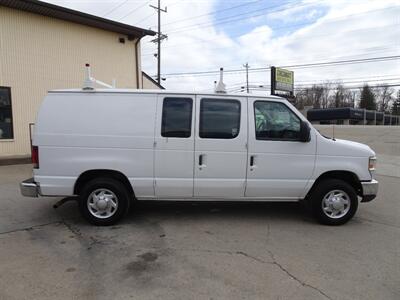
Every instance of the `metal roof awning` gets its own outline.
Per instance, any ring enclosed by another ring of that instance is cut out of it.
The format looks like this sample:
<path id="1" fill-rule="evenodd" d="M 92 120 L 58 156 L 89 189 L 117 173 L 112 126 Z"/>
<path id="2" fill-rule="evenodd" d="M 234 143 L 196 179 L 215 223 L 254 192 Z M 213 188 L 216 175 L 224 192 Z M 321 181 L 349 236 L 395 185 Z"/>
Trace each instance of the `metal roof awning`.
<path id="1" fill-rule="evenodd" d="M 364 111 L 364 109 L 359 109 L 348 107 L 341 108 L 335 108 L 315 109 L 311 109 L 307 111 L 307 119 L 310 121 L 341 120 L 349 119 L 356 120 L 363 120 L 364 118 L 367 120 L 373 120 L 376 118 L 377 122 L 383 120 L 383 112 L 368 111 L 370 110 Z"/>
<path id="2" fill-rule="evenodd" d="M 84 25 L 101 29 L 126 35 L 131 39 L 136 38 L 140 38 L 147 35 L 153 36 L 157 33 L 153 31 L 117 22 L 85 13 L 36 0 L 0 0 L 0 6 L 3 6 L 25 11 L 37 14 L 67 21 Z"/>

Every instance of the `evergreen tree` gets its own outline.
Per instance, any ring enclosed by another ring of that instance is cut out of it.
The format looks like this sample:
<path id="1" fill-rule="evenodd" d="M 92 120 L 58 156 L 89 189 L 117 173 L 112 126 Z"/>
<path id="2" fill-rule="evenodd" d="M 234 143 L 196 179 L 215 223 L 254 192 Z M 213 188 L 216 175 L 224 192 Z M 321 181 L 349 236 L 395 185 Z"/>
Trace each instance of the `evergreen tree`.
<path id="1" fill-rule="evenodd" d="M 396 99 L 395 100 L 392 106 L 391 113 L 395 115 L 400 115 L 400 90 L 398 90 Z"/>
<path id="2" fill-rule="evenodd" d="M 376 103 L 375 96 L 370 87 L 367 84 L 363 86 L 361 93 L 359 106 L 360 108 L 364 108 L 368 110 L 376 110 Z"/>

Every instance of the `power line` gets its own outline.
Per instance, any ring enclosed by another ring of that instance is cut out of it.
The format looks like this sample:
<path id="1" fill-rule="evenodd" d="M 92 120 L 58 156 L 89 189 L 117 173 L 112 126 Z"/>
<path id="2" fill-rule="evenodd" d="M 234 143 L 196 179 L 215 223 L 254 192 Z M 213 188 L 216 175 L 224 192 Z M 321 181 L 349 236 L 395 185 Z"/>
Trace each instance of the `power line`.
<path id="1" fill-rule="evenodd" d="M 387 84 L 381 85 L 383 84 L 375 85 L 370 85 L 369 87 L 373 89 L 375 88 L 394 87 L 400 87 L 400 83 L 395 83 L 397 84 Z M 250 87 L 251 90 L 269 91 L 270 87 L 270 85 L 265 85 L 262 87 Z M 346 90 L 358 90 L 363 88 L 365 86 L 350 86 L 348 87 L 344 86 L 343 89 Z M 229 93 L 240 92 L 240 91 L 244 92 L 244 87 L 240 87 L 240 88 L 227 89 Z M 295 91 L 303 91 L 309 88 L 312 88 L 312 86 L 308 86 L 310 87 L 302 87 L 298 88 L 294 87 Z M 327 91 L 336 90 L 336 88 L 326 88 Z"/>
<path id="2" fill-rule="evenodd" d="M 150 15 L 148 15 L 145 17 L 134 23 L 137 24 L 138 24 L 151 17 L 155 15 L 157 13 L 155 12 L 151 13 Z"/>
<path id="3" fill-rule="evenodd" d="M 207 22 L 199 23 L 188 26 L 182 27 L 179 29 L 170 31 L 170 33 L 176 33 L 191 30 L 199 27 L 203 28 L 217 25 L 229 23 L 239 21 L 245 19 L 249 17 L 256 17 L 264 15 L 273 12 L 285 11 L 288 8 L 283 8 L 285 9 L 273 10 L 259 14 L 252 15 L 233 19 L 220 22 Z M 384 10 L 391 9 L 399 6 L 392 6 L 384 8 L 371 10 L 360 13 L 347 15 L 348 16 L 338 17 L 339 18 L 348 18 L 349 16 L 366 14 L 369 13 Z M 235 17 L 242 16 L 249 14 L 249 12 L 245 13 L 243 13 L 235 15 L 228 17 L 218 19 L 219 21 Z M 279 7 L 279 5 L 277 6 L 273 6 L 266 8 L 257 10 L 254 12 L 257 12 L 270 9 L 275 7 Z M 304 3 L 306 4 L 298 5 L 299 6 L 307 6 L 312 4 L 310 3 Z"/>
<path id="4" fill-rule="evenodd" d="M 312 86 L 317 86 L 326 85 L 324 86 L 333 85 L 347 85 L 357 83 L 370 83 L 375 82 L 375 84 L 386 84 L 384 85 L 391 84 L 397 84 L 397 82 L 393 83 L 394 82 L 388 83 L 388 81 L 400 80 L 400 76 L 396 78 L 384 79 L 357 80 L 351 81 L 345 81 L 341 79 L 331 80 L 333 79 L 327 79 L 323 82 L 319 81 L 307 80 L 309 81 L 297 81 L 295 86 L 297 87 Z M 270 87 L 270 84 L 262 83 L 256 83 L 254 82 L 249 84 L 249 88 L 253 88 L 258 87 L 256 88 Z M 241 82 L 243 83 L 229 84 L 230 89 L 241 88 L 243 88 L 242 89 L 246 87 L 246 82 Z M 297 82 L 301 82 L 299 85 Z"/>
<path id="5" fill-rule="evenodd" d="M 379 9 L 371 10 L 359 13 L 351 14 L 345 16 L 333 18 L 326 20 L 326 23 L 334 22 L 338 20 L 346 19 L 350 17 L 366 14 L 378 11 L 390 9 L 394 8 L 399 6 L 392 6 Z M 294 24 L 290 25 L 277 27 L 271 29 L 274 30 L 295 27 L 306 25 L 311 25 L 316 23 L 312 20 L 311 22 L 307 22 Z M 184 43 L 166 46 L 167 47 L 177 47 L 179 46 L 193 44 L 193 42 L 189 43 Z M 217 25 L 223 23 L 212 23 L 207 22 L 208 26 L 202 26 L 202 28 Z M 181 30 L 188 27 L 183 27 L 179 30 L 171 31 L 169 33 L 183 32 L 188 30 Z M 350 32 L 361 30 L 371 30 L 376 28 L 369 28 L 367 29 L 361 28 L 353 30 L 349 31 Z M 392 25 L 380 26 L 379 28 L 387 27 L 392 26 L 397 26 L 397 23 Z M 206 23 L 196 24 L 188 26 L 190 27 L 194 27 L 199 25 L 206 24 Z M 263 31 L 258 31 L 252 34 L 258 34 L 264 32 L 268 30 L 261 30 Z M 144 53 L 143 56 L 148 56 L 153 55 L 150 53 Z M 211 49 L 221 49 L 226 47 L 215 47 Z M 208 43 L 212 40 L 204 40 L 203 43 Z M 326 36 L 326 34 L 318 35 L 319 36 Z M 229 22 L 238 21 L 236 19 Z M 236 35 L 235 38 L 242 35 Z M 302 5 L 310 5 L 311 3 L 307 4 Z M 288 9 L 286 7 L 283 11 Z M 270 12 L 276 12 L 276 10 Z M 228 22 L 222 22 L 227 24 Z M 281 9 L 277 11 L 282 11 Z M 196 36 L 191 36 L 196 38 Z M 214 41 L 218 39 L 213 39 Z M 264 8 L 264 10 L 266 9 L 268 8 Z M 229 16 L 232 17 L 234 16 Z"/>
<path id="6" fill-rule="evenodd" d="M 338 79 L 340 80 L 335 81 L 327 79 L 325 82 L 315 81 L 311 80 L 305 81 L 297 81 L 303 83 L 297 84 L 296 82 L 295 86 L 298 87 L 304 87 L 326 85 L 324 86 L 331 85 L 346 85 L 358 83 L 367 83 L 376 82 L 375 84 L 387 85 L 392 84 L 398 84 L 398 82 L 393 83 L 393 82 L 389 83 L 386 81 L 395 81 L 393 80 L 399 81 L 400 77 L 396 77 L 398 78 L 385 79 L 381 79 L 359 80 L 355 80 L 345 81 Z M 246 82 L 241 82 L 243 83 L 239 83 L 230 85 L 229 84 L 230 88 L 246 88 Z M 261 87 L 259 88 L 270 86 L 270 84 L 260 83 L 252 83 L 247 86 L 252 87 Z"/>
<path id="7" fill-rule="evenodd" d="M 195 16 L 188 18 L 181 19 L 168 23 L 164 24 L 167 26 L 168 25 L 186 21 L 189 20 L 197 19 L 202 17 L 212 15 L 225 11 L 231 10 L 236 8 L 251 5 L 259 2 L 262 0 L 258 0 L 256 1 L 249 2 L 242 4 L 238 5 L 223 9 L 217 10 L 207 13 Z"/>
<path id="8" fill-rule="evenodd" d="M 287 7 L 275 10 L 271 10 L 274 8 L 278 8 L 283 6 L 287 6 L 286 2 L 285 4 L 282 4 L 270 6 L 242 13 L 237 14 L 216 19 L 217 22 L 211 21 L 204 22 L 176 28 L 177 29 L 173 30 L 169 31 L 173 33 L 180 32 L 190 30 L 194 27 L 202 26 L 202 28 L 226 23 L 233 22 L 247 18 L 251 17 L 255 17 L 267 14 L 267 13 L 274 12 L 284 11 L 288 9 Z M 310 4 L 312 3 L 306 3 L 302 4 L 300 4 L 296 7 L 308 6 L 312 5 Z M 252 13 L 256 13 L 261 11 L 268 11 L 261 14 L 251 15 Z M 235 19 L 231 20 L 232 18 L 236 18 Z"/>
<path id="9" fill-rule="evenodd" d="M 122 17 L 117 20 L 120 20 L 124 19 L 129 16 L 133 13 L 137 11 L 151 2 L 151 0 L 144 3 L 145 4 L 140 5 L 134 9 L 130 11 Z M 140 20 L 138 23 L 141 22 Z"/>
<path id="10" fill-rule="evenodd" d="M 368 62 L 381 61 L 395 60 L 399 58 L 400 58 L 399 54 L 398 56 L 375 57 L 371 58 L 357 59 L 348 60 L 336 61 L 328 62 L 316 63 L 312 63 L 300 65 L 283 66 L 283 68 L 290 68 L 294 69 L 299 68 L 306 68 L 318 66 L 340 65 L 347 64 L 355 64 Z"/>
<path id="11" fill-rule="evenodd" d="M 349 18 L 373 12 L 389 9 L 395 7 L 399 6 L 392 6 L 384 8 L 381 9 L 371 10 L 359 13 L 351 14 L 344 16 L 329 19 L 324 22 L 329 23 L 336 22 L 339 20 L 344 20 Z M 316 24 L 312 21 L 310 22 L 306 22 L 293 24 L 271 28 L 271 30 L 276 31 L 281 29 L 294 28 L 301 26 Z M 396 24 L 391 24 L 377 27 L 363 28 L 356 29 L 347 31 L 348 32 L 353 32 L 365 30 L 372 30 L 376 28 L 383 28 L 391 26 L 398 26 L 397 22 Z M 170 48 L 175 47 L 197 43 L 196 42 L 191 42 L 189 43 L 184 43 L 165 46 Z M 251 34 L 261 34 L 269 30 L 260 30 Z M 214 40 L 220 40 L 218 39 L 213 39 L 211 40 L 204 40 L 198 43 L 208 43 Z M 313 37 L 327 36 L 327 34 L 313 35 Z M 237 35 L 231 36 L 231 38 L 238 37 L 242 36 L 242 33 Z M 221 49 L 227 47 L 214 47 L 210 49 Z M 147 53 L 143 53 L 144 56 L 152 54 Z M 197 38 L 196 36 L 188 35 L 191 37 Z M 216 23 L 212 25 L 217 25 Z M 174 31 L 171 32 L 174 33 Z"/>
<path id="12" fill-rule="evenodd" d="M 376 57 L 360 59 L 343 60 L 335 61 L 324 62 L 312 63 L 300 64 L 281 66 L 283 68 L 290 68 L 294 69 L 299 68 L 304 68 L 326 66 L 331 66 L 347 64 L 353 64 L 371 62 L 381 61 L 385 61 L 398 59 L 400 58 L 399 54 L 395 56 Z M 162 74 L 165 76 L 192 76 L 208 74 L 212 75 L 220 73 L 218 71 L 201 71 L 197 72 L 179 72 Z M 260 67 L 258 68 L 254 68 L 248 71 L 253 72 L 261 71 L 270 70 L 270 67 Z M 224 70 L 224 73 L 229 73 L 236 72 L 240 73 L 246 71 L 242 69 L 232 69 L 230 70 Z"/>
<path id="13" fill-rule="evenodd" d="M 400 87 L 400 83 L 397 83 L 393 84 L 385 84 L 371 85 L 368 87 L 372 88 L 389 87 Z M 360 89 L 364 87 L 365 86 L 354 86 L 350 87 L 342 87 L 345 89 Z M 312 87 L 310 86 L 308 87 L 302 87 L 297 89 L 295 86 L 295 90 L 302 90 Z M 335 88 L 326 88 L 329 90 L 335 90 Z"/>
<path id="14" fill-rule="evenodd" d="M 371 54 L 371 56 L 365 58 L 373 57 L 372 56 L 372 54 L 387 52 L 387 50 L 379 51 L 368 51 L 373 48 L 368 47 L 361 50 L 368 50 L 364 54 L 363 52 L 355 53 L 354 53 L 350 55 L 332 56 L 330 54 L 327 58 L 327 56 L 322 56 L 318 55 L 319 53 L 312 53 L 319 56 L 318 57 L 321 61 L 330 60 L 334 61 L 339 60 L 347 60 L 357 58 L 357 59 L 361 59 L 362 57 L 360 56 L 369 55 Z M 303 61 L 303 56 L 298 56 L 297 59 L 291 60 L 286 62 L 287 65 L 292 64 L 296 64 L 300 61 Z M 227 69 L 234 68 L 238 65 L 231 66 L 233 65 L 229 66 L 223 66 Z M 271 65 L 274 63 L 265 63 L 265 65 Z M 256 65 L 255 61 L 254 63 L 253 61 L 253 65 Z M 380 56 L 384 56 L 382 53 Z M 325 53 L 326 52 L 321 52 L 321 53 Z"/>
<path id="15" fill-rule="evenodd" d="M 328 83 L 332 82 L 342 84 L 354 83 L 358 83 L 376 81 L 383 81 L 383 82 L 387 81 L 400 80 L 400 77 L 387 78 L 377 79 L 372 79 L 372 77 L 363 77 L 365 78 L 361 77 L 360 78 L 356 78 L 344 79 L 346 78 L 319 80 L 310 80 L 296 81 L 304 84 L 307 83 L 319 84 Z M 380 77 L 378 76 L 373 76 L 376 77 Z M 346 81 L 346 80 L 350 80 L 351 81 Z"/>
<path id="16" fill-rule="evenodd" d="M 124 1 L 123 1 L 119 4 L 104 14 L 102 16 L 104 17 L 115 11 L 117 9 L 129 1 L 131 0 L 126 0 Z"/>
<path id="17" fill-rule="evenodd" d="M 396 24 L 390 24 L 378 27 L 360 28 L 346 31 L 341 33 L 347 34 L 362 31 L 368 31 L 372 30 L 385 28 L 390 27 L 397 27 L 400 25 Z M 220 40 L 217 38 L 215 39 L 205 40 L 198 42 L 183 43 L 179 44 L 169 45 L 165 46 L 165 48 L 174 48 L 183 46 L 188 45 L 208 43 L 215 40 Z M 295 24 L 286 26 L 282 26 L 274 28 L 270 28 L 275 32 L 279 32 L 280 29 L 284 29 L 301 26 L 302 25 L 309 25 L 314 23 L 303 23 L 301 24 Z M 270 30 L 270 29 L 266 30 L 260 30 L 256 32 L 252 32 L 252 35 L 255 35 L 262 34 Z M 318 35 L 312 35 L 312 38 L 319 37 L 328 36 L 332 34 L 320 34 Z M 226 47 L 209 47 L 211 48 L 206 48 L 209 49 L 226 49 Z M 149 56 L 153 54 L 149 52 L 145 52 L 142 56 Z M 230 38 L 233 38 L 243 36 L 243 34 L 238 35 L 230 36 Z M 308 37 L 298 38 L 296 40 L 310 39 L 310 37 L 306 36 Z"/>

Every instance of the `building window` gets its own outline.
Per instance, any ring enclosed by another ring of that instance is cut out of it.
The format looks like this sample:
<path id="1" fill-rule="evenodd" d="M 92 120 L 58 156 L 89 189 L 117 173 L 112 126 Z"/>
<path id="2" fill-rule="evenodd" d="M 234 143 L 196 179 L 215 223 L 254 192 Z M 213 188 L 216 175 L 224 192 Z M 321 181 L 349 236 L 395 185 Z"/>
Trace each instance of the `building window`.
<path id="1" fill-rule="evenodd" d="M 199 135 L 201 138 L 220 139 L 232 139 L 238 136 L 240 129 L 240 113 L 241 109 L 239 101 L 235 100 L 207 99 L 202 99 L 200 107 L 200 126 Z"/>
<path id="2" fill-rule="evenodd" d="M 163 104 L 161 136 L 165 137 L 186 138 L 191 137 L 192 112 L 193 100 L 190 98 L 165 98 Z"/>
<path id="3" fill-rule="evenodd" d="M 12 116 L 11 93 L 11 89 L 8 87 L 0 87 L 0 140 L 3 139 L 13 139 L 13 126 Z"/>
<path id="4" fill-rule="evenodd" d="M 256 139 L 259 140 L 274 140 L 295 141 L 299 140 L 300 134 L 300 120 L 287 106 L 282 103 L 277 102 L 257 101 L 254 104 L 255 123 Z"/>

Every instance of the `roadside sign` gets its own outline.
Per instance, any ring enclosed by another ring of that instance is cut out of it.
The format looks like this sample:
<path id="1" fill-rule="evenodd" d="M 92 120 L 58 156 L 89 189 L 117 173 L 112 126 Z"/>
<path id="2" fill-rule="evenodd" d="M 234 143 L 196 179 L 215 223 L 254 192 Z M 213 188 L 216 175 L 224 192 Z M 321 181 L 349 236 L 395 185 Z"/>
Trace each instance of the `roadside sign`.
<path id="1" fill-rule="evenodd" d="M 293 97 L 294 87 L 294 72 L 281 68 L 275 67 L 271 67 L 271 95 L 278 95 L 276 91 L 288 92 L 289 96 Z"/>

